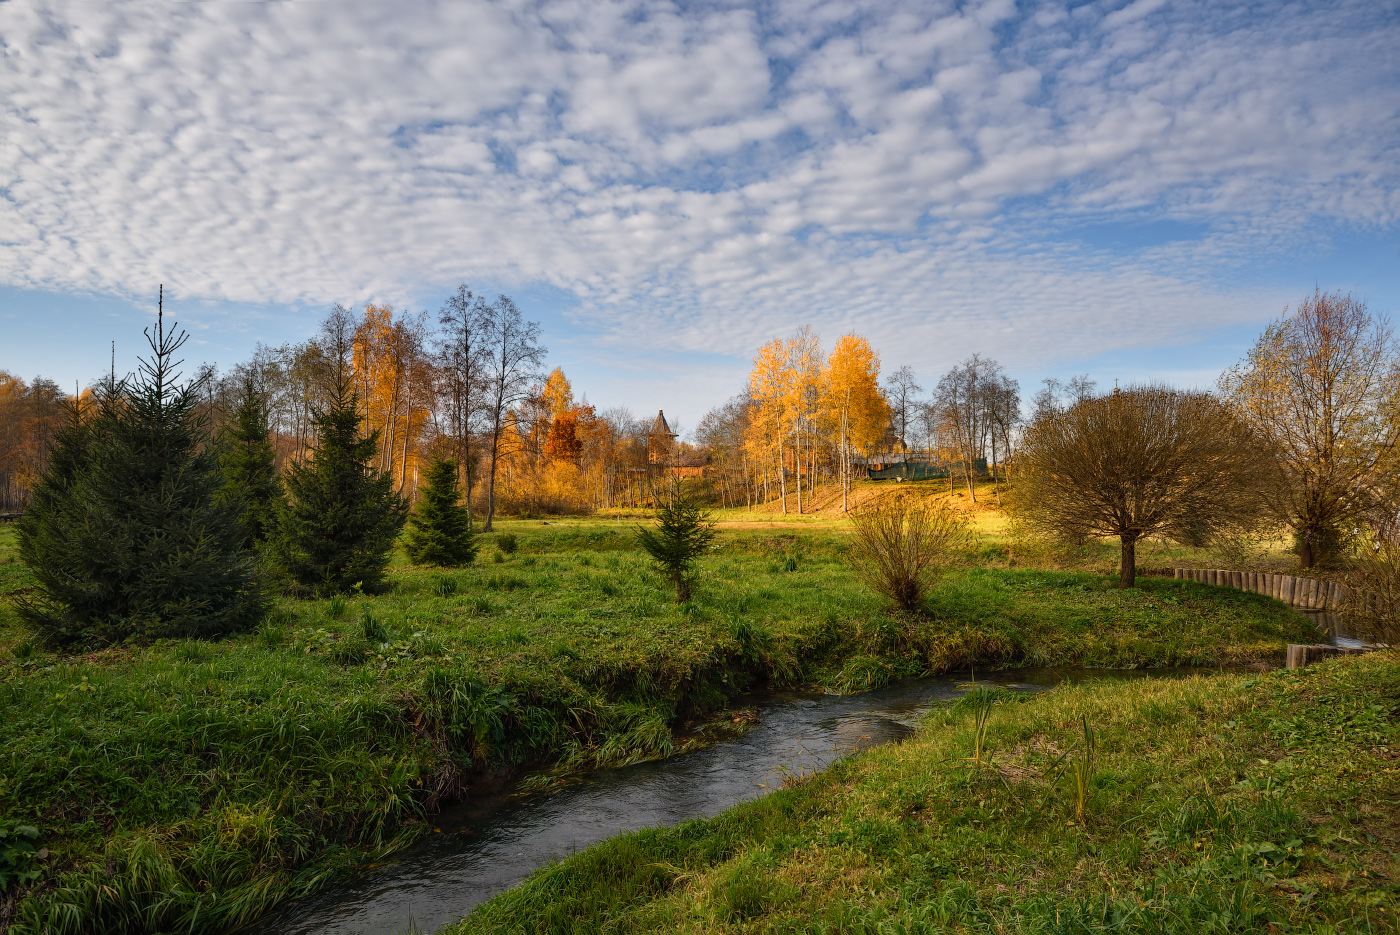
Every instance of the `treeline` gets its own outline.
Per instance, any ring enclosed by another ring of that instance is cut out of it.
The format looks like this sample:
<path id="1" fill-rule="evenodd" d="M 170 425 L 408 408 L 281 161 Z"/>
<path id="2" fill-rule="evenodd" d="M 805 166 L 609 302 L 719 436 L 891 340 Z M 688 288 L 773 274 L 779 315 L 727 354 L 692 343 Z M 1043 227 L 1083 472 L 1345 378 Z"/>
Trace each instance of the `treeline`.
<path id="1" fill-rule="evenodd" d="M 30 383 L 0 370 L 0 513 L 21 512 L 28 499 L 28 495 L 47 465 L 54 435 L 63 424 L 65 396 L 54 381 L 39 378 Z"/>
<path id="2" fill-rule="evenodd" d="M 397 313 L 392 307 L 369 305 L 357 314 L 337 305 L 322 324 L 320 334 L 302 343 L 258 348 L 253 357 L 219 378 L 212 397 L 216 420 L 234 409 L 239 388 L 250 382 L 265 405 L 279 468 L 306 460 L 312 447 L 312 415 L 325 404 L 329 345 L 343 338 L 351 345 L 349 368 L 366 431 L 378 437 L 374 466 L 392 477 L 397 493 L 416 503 L 427 464 L 438 454 L 454 458 L 473 522 L 483 521 L 487 530 L 496 512 L 516 514 L 565 513 L 651 504 L 655 493 L 647 468 L 647 423 L 623 407 L 600 411 L 575 391 L 559 367 L 546 374 L 538 324 L 525 319 L 509 296 L 487 301 L 463 286 L 445 301 L 435 321 L 425 314 Z"/>
<path id="3" fill-rule="evenodd" d="M 774 339 L 758 351 L 746 390 L 706 415 L 697 427 L 696 441 L 709 456 L 711 481 L 723 505 L 749 507 L 777 500 L 783 512 L 808 510 L 823 484 L 840 483 L 842 510 L 850 509 L 850 482 L 872 464 L 908 463 L 964 484 L 975 501 L 974 481 L 985 475 L 994 479 L 997 497 L 1023 423 L 1019 384 L 995 361 L 975 354 L 942 375 L 927 398 L 912 368 L 905 366 L 881 379 L 879 354 L 858 334 L 841 335 L 828 355 L 809 327 L 789 339 Z M 1054 399 L 1057 388 L 1045 390 Z"/>
<path id="4" fill-rule="evenodd" d="M 489 523 L 494 513 L 563 513 L 652 504 L 656 480 L 648 470 L 647 423 L 623 407 L 599 411 L 574 389 L 560 368 L 544 374 L 545 351 L 537 323 L 526 320 L 509 296 L 487 300 L 463 286 L 446 299 L 437 315 L 402 313 L 387 305 L 369 305 L 357 313 L 337 305 L 323 321 L 317 334 L 305 341 L 274 347 L 259 345 L 250 359 L 221 372 L 208 365 L 201 368 L 199 405 L 215 436 L 227 427 L 251 394 L 267 425 L 277 473 L 306 462 L 315 446 L 315 414 L 329 407 L 341 348 L 366 434 L 376 437 L 373 467 L 392 478 L 395 491 L 411 503 L 417 502 L 428 463 L 438 454 L 454 458 L 473 522 Z M 20 512 L 47 464 L 54 434 L 63 423 L 65 396 L 53 382 L 37 378 L 31 385 L 0 371 L 0 512 Z"/>

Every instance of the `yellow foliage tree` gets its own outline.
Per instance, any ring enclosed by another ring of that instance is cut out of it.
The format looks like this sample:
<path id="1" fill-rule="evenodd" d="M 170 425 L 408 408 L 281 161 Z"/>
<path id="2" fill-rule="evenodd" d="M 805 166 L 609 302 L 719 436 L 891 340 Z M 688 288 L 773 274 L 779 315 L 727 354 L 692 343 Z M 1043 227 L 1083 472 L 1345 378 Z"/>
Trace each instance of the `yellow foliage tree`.
<path id="1" fill-rule="evenodd" d="M 793 396 L 792 387 L 793 378 L 788 343 L 780 339 L 775 339 L 760 348 L 754 360 L 754 368 L 750 376 L 750 392 L 755 404 L 755 417 L 751 425 L 749 443 L 756 461 L 765 464 L 771 461 L 779 488 L 783 513 L 787 512 L 786 488 L 785 447 L 784 441 L 795 420 L 791 405 Z"/>
<path id="2" fill-rule="evenodd" d="M 379 470 L 396 475 L 400 493 L 404 490 L 411 470 L 416 478 L 420 439 L 429 418 L 431 381 L 428 362 L 423 352 L 423 327 L 421 321 L 405 316 L 395 318 L 392 305 L 365 306 L 363 318 L 356 328 L 352 356 L 352 367 L 368 429 L 380 431 Z"/>
<path id="3" fill-rule="evenodd" d="M 852 450 L 867 454 L 880 442 L 891 417 L 891 408 L 879 385 L 880 359 L 865 337 L 847 333 L 837 341 L 823 371 L 823 397 L 824 421 L 834 430 L 842 482 L 842 509 L 848 511 Z"/>

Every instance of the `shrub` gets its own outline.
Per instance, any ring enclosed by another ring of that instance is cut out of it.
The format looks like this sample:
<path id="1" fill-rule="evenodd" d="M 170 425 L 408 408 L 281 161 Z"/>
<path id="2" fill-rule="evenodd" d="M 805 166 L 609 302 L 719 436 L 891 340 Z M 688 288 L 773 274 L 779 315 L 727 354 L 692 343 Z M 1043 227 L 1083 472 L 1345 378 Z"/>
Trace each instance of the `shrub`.
<path id="1" fill-rule="evenodd" d="M 901 611 L 914 612 L 920 609 L 926 593 L 936 578 L 951 562 L 956 552 L 967 545 L 968 525 L 964 513 L 946 501 L 932 502 L 913 495 L 896 493 L 883 496 L 867 507 L 853 514 L 854 537 L 852 557 L 856 572 L 872 589 L 892 602 Z"/>
<path id="2" fill-rule="evenodd" d="M 1356 634 L 1361 638 L 1393 645 L 1400 644 L 1400 535 L 1376 535 L 1360 549 L 1360 554 L 1352 561 L 1347 574 L 1347 590 L 1342 611 Z"/>
<path id="3" fill-rule="evenodd" d="M 690 600 L 693 586 L 695 567 L 699 557 L 714 539 L 715 532 L 708 513 L 692 499 L 678 492 L 671 503 L 657 510 L 657 526 L 653 529 L 638 528 L 636 536 L 638 542 L 657 564 L 676 589 L 678 604 Z"/>
<path id="4" fill-rule="evenodd" d="M 517 551 L 518 545 L 518 537 L 513 533 L 503 532 L 497 534 L 495 538 L 495 544 L 497 549 L 500 554 L 507 555 L 512 554 Z"/>

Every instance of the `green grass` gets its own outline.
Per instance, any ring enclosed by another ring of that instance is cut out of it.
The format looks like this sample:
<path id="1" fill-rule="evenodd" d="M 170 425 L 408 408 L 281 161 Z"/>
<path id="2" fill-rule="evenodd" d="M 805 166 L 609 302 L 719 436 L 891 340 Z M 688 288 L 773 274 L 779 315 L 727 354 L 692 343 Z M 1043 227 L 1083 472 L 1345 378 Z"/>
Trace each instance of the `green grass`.
<path id="1" fill-rule="evenodd" d="M 937 710 L 913 739 L 847 759 L 787 789 L 710 819 L 616 837 L 545 869 L 478 909 L 448 934 L 593 933 L 1051 933 L 1395 932 L 1400 929 L 1400 657 L 1392 653 L 1331 662 L 1301 671 L 1067 685 L 1031 699 L 1002 696 L 992 707 L 987 733 L 993 763 L 979 770 L 966 759 L 975 745 L 977 701 Z M 1070 762 L 1080 758 L 1086 730 L 1093 738 L 1081 819 Z"/>
<path id="2" fill-rule="evenodd" d="M 678 608 L 633 543 L 631 522 L 590 521 L 504 523 L 520 540 L 519 551 L 496 563 L 489 540 L 476 567 L 450 572 L 393 567 L 393 592 L 372 598 L 281 602 L 256 633 L 218 643 L 174 642 L 114 647 L 81 656 L 58 656 L 35 646 L 8 606 L 33 581 L 14 557 L 13 531 L 0 527 L 0 820 L 35 825 L 48 854 L 36 883 L 0 891 L 0 918 L 13 911 L 12 932 L 223 931 L 407 842 L 429 827 L 434 808 L 484 772 L 552 764 L 567 770 L 667 755 L 690 741 L 689 731 L 754 683 L 848 691 L 875 687 L 897 677 L 979 665 L 1064 664 L 1122 667 L 1217 663 L 1279 658 L 1285 643 L 1316 638 L 1306 619 L 1260 596 L 1177 581 L 1147 580 L 1139 591 L 1119 592 L 1102 575 L 972 567 L 947 579 L 922 619 L 890 617 L 846 569 L 844 536 L 830 528 L 726 531 L 704 566 L 695 601 Z"/>

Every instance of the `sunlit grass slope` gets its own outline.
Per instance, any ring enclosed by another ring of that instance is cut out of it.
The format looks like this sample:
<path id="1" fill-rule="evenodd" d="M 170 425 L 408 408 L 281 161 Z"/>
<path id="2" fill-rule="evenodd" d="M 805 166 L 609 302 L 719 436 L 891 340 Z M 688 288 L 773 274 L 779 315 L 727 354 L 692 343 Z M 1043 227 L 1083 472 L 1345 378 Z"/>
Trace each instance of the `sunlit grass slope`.
<path id="1" fill-rule="evenodd" d="M 971 766 L 976 716 L 967 703 L 936 711 L 913 740 L 861 754 L 780 792 L 712 819 L 616 837 L 545 870 L 481 907 L 449 934 L 576 933 L 1056 933 L 1393 932 L 1400 928 L 1400 656 L 1378 654 L 1298 671 L 1063 686 L 1031 699 L 1004 696 L 992 707 L 987 729 L 991 765 Z M 1067 764 L 1082 750 L 1086 723 L 1096 744 L 1081 819 Z"/>

